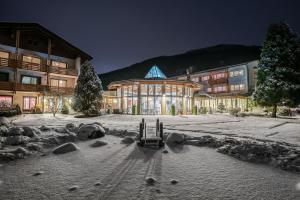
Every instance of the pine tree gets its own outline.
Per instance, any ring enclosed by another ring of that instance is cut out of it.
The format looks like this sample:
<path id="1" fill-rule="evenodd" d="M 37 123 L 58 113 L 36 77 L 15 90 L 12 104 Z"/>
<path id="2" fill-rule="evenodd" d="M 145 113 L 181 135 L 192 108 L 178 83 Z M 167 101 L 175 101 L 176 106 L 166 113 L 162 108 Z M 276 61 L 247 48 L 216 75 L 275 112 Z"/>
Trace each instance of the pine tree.
<path id="1" fill-rule="evenodd" d="M 92 64 L 87 61 L 82 64 L 80 74 L 77 80 L 77 84 L 75 88 L 74 97 L 72 106 L 75 111 L 82 112 L 87 116 L 99 114 L 102 103 L 102 96 L 103 90 L 101 81 L 96 73 Z"/>
<path id="2" fill-rule="evenodd" d="M 258 66 L 257 81 L 256 90 L 253 95 L 254 99 L 262 106 L 269 106 L 273 107 L 272 112 L 272 117 L 276 117 L 277 110 L 277 106 L 285 103 L 290 102 L 293 96 L 291 92 L 293 88 L 297 88 L 296 80 L 290 77 L 294 76 L 297 68 L 296 63 L 296 57 L 298 46 L 297 37 L 291 30 L 288 25 L 284 23 L 270 25 L 266 38 L 263 45 L 262 50 L 260 61 Z"/>

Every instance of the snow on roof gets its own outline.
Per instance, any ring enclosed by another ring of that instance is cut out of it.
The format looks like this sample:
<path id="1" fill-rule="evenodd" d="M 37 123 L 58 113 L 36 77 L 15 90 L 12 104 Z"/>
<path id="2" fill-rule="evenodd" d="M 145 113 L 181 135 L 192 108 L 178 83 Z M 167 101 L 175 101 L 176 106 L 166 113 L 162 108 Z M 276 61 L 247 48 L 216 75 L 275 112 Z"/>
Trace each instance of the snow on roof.
<path id="1" fill-rule="evenodd" d="M 164 73 L 160 70 L 158 66 L 154 65 L 149 71 L 145 77 L 147 79 L 165 79 L 167 78 Z"/>

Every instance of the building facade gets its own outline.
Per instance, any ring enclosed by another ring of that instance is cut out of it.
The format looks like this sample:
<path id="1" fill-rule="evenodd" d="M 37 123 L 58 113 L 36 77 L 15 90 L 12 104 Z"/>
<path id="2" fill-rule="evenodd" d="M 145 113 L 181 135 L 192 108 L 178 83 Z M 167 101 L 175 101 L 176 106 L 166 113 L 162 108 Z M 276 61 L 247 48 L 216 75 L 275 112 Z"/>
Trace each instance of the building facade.
<path id="1" fill-rule="evenodd" d="M 256 69 L 258 64 L 257 60 L 231 66 L 226 66 L 179 76 L 168 78 L 161 72 L 157 66 L 153 66 L 144 79 L 137 79 L 118 81 L 110 83 L 108 87 L 109 91 L 104 91 L 104 99 L 106 108 L 118 109 L 121 113 L 132 114 L 132 106 L 136 106 L 137 114 L 171 114 L 171 105 L 175 106 L 176 114 L 192 114 L 192 108 L 199 110 L 203 109 L 214 112 L 218 110 L 221 106 L 226 110 L 237 108 L 241 109 L 242 111 L 247 110 L 251 101 L 251 95 L 255 88 L 256 80 Z M 150 76 L 149 74 L 160 74 L 158 75 Z"/>
<path id="2" fill-rule="evenodd" d="M 108 86 L 109 90 L 104 93 L 105 104 L 108 105 L 114 110 L 118 110 L 118 112 L 128 114 L 143 114 L 150 115 L 171 114 L 172 105 L 174 105 L 174 110 L 175 114 L 191 114 L 192 112 L 193 93 L 200 89 L 200 84 L 185 80 L 168 79 L 159 69 L 157 66 L 153 66 L 144 79 L 135 79 L 111 82 Z"/>
<path id="3" fill-rule="evenodd" d="M 33 108 L 37 107 L 43 112 L 50 112 L 56 98 L 60 108 L 63 103 L 70 103 L 80 69 L 81 63 L 92 58 L 91 56 L 72 45 L 60 37 L 38 24 L 26 23 L 0 23 L 0 105 L 13 106 L 18 104 L 23 112 L 31 112 Z"/>
<path id="4" fill-rule="evenodd" d="M 255 88 L 256 80 L 256 69 L 258 64 L 257 60 L 246 63 L 244 63 L 231 66 L 226 66 L 205 71 L 197 72 L 189 75 L 191 80 L 202 85 L 202 89 L 198 91 L 194 94 L 194 104 L 199 108 L 203 108 L 210 109 L 214 111 L 218 110 L 218 106 L 223 105 L 227 111 L 232 108 L 239 108 L 244 111 L 248 109 L 251 98 L 250 98 Z M 184 80 L 188 79 L 188 75 L 183 75 L 175 78 L 180 80 Z"/>

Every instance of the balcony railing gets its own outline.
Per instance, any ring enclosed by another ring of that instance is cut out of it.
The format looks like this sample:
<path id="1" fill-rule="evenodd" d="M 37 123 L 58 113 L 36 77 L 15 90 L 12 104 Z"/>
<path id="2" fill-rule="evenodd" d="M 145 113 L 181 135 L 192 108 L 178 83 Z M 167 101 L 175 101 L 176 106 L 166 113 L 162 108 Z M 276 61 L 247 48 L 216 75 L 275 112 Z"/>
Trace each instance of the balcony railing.
<path id="1" fill-rule="evenodd" d="M 1 58 L 0 59 L 0 67 L 7 67 L 23 69 L 28 70 L 46 72 L 58 74 L 76 76 L 77 74 L 77 70 L 75 69 L 62 68 L 58 67 L 50 66 L 44 64 L 40 64 L 22 61 L 13 59 Z"/>
<path id="2" fill-rule="evenodd" d="M 13 91 L 14 89 L 15 84 L 12 82 L 2 82 L 1 80 L 0 85 L 0 90 L 6 90 Z"/>
<path id="3" fill-rule="evenodd" d="M 58 74 L 69 75 L 75 76 L 77 75 L 77 71 L 74 69 L 61 68 L 61 67 L 48 66 L 49 68 L 49 72 L 52 73 Z"/>
<path id="4" fill-rule="evenodd" d="M 49 86 L 49 90 L 48 90 L 51 96 L 52 95 L 62 95 L 60 94 L 67 95 L 72 95 L 74 92 L 74 88 L 68 87 L 59 87 Z"/>
<path id="5" fill-rule="evenodd" d="M 46 85 L 30 84 L 26 84 L 11 82 L 1 82 L 0 80 L 0 90 L 17 91 L 36 92 L 40 92 L 46 95 L 72 95 L 74 92 L 74 88 L 68 87 L 55 87 Z"/>
<path id="6" fill-rule="evenodd" d="M 210 78 L 208 81 L 208 82 L 210 85 L 221 84 L 228 83 L 228 78 L 227 77 L 223 77 L 223 78 L 216 79 Z"/>

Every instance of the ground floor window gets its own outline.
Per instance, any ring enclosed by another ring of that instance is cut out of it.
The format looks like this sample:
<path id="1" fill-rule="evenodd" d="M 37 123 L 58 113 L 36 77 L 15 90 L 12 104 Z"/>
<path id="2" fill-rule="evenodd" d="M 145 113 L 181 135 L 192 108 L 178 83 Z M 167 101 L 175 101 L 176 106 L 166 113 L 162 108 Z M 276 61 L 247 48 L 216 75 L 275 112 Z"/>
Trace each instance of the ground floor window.
<path id="1" fill-rule="evenodd" d="M 34 107 L 35 107 L 37 100 L 37 98 L 35 97 L 23 97 L 23 110 L 30 110 Z"/>
<path id="2" fill-rule="evenodd" d="M 161 114 L 162 102 L 162 98 L 159 96 L 149 96 L 147 97 L 141 97 L 141 114 L 144 114 L 157 115 Z"/>
<path id="3" fill-rule="evenodd" d="M 12 102 L 13 100 L 12 96 L 0 96 L 0 110 L 4 109 L 9 108 L 12 106 Z"/>

